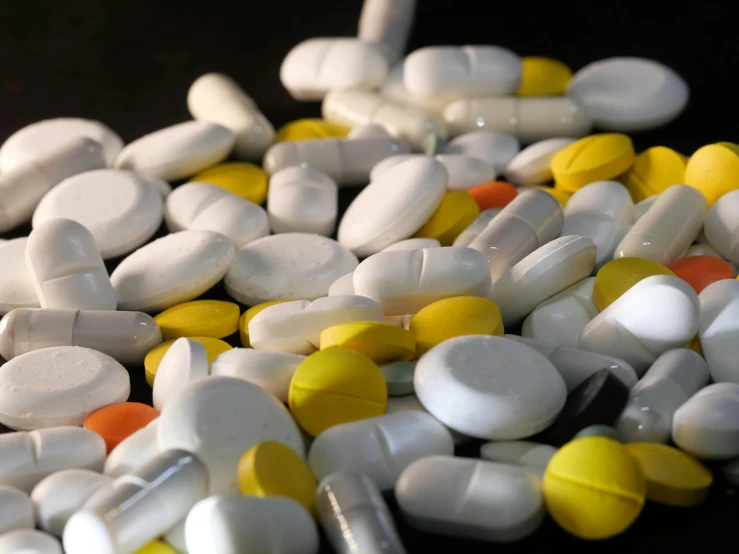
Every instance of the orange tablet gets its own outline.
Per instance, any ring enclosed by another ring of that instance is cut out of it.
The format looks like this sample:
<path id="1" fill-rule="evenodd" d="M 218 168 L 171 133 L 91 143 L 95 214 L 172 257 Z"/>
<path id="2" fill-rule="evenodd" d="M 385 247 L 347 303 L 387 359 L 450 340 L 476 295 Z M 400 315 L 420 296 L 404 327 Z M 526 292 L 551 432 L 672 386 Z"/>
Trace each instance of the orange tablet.
<path id="1" fill-rule="evenodd" d="M 720 258 L 712 256 L 690 256 L 674 261 L 667 266 L 677 276 L 687 282 L 695 291 L 698 294 L 709 285 L 716 281 L 733 278 L 732 268 L 729 263 Z"/>
<path id="2" fill-rule="evenodd" d="M 473 198 L 478 205 L 481 211 L 493 208 L 503 208 L 517 196 L 518 192 L 515 186 L 503 181 L 498 181 L 480 184 L 466 190 Z"/>
<path id="3" fill-rule="evenodd" d="M 124 402 L 107 405 L 94 411 L 87 416 L 83 423 L 83 427 L 100 435 L 105 441 L 108 454 L 123 440 L 136 431 L 144 427 L 159 416 L 159 412 L 152 407 L 142 403 L 130 402 Z"/>

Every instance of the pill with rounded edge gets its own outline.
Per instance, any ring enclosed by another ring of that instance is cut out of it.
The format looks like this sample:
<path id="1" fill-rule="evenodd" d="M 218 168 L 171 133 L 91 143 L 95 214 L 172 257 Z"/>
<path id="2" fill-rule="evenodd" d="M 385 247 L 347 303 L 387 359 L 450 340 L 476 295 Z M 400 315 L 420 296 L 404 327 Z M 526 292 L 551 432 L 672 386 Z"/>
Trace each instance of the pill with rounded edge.
<path id="1" fill-rule="evenodd" d="M 712 206 L 705 219 L 704 230 L 705 236 L 710 246 L 714 248 L 718 254 L 733 264 L 739 264 L 739 244 L 736 239 L 739 228 L 736 216 L 739 212 L 739 191 L 731 191 L 719 198 Z"/>
<path id="2" fill-rule="evenodd" d="M 270 227 L 273 233 L 304 232 L 328 236 L 332 234 L 336 223 L 338 204 L 338 189 L 335 181 L 324 172 L 312 167 L 295 166 L 283 169 L 273 174 L 270 179 L 267 206 Z"/>
<path id="3" fill-rule="evenodd" d="M 33 529 L 36 525 L 36 519 L 34 513 L 34 508 L 28 494 L 21 490 L 11 486 L 4 485 L 0 485 L 0 536 L 10 531 L 17 529 Z"/>
<path id="4" fill-rule="evenodd" d="M 123 440 L 108 454 L 103 469 L 103 474 L 113 477 L 117 477 L 130 473 L 159 454 L 161 450 L 158 445 L 156 434 L 157 434 L 158 417 Z"/>
<path id="5" fill-rule="evenodd" d="M 0 554 L 62 554 L 62 547 L 58 540 L 49 534 L 42 531 L 27 529 L 20 529 L 11 531 L 0 536 Z"/>
<path id="6" fill-rule="evenodd" d="M 403 57 L 412 27 L 416 8 L 416 0 L 368 0 L 363 3 L 358 25 L 358 31 L 357 36 L 360 40 L 381 45 L 385 51 L 388 58 L 391 63 Z"/>

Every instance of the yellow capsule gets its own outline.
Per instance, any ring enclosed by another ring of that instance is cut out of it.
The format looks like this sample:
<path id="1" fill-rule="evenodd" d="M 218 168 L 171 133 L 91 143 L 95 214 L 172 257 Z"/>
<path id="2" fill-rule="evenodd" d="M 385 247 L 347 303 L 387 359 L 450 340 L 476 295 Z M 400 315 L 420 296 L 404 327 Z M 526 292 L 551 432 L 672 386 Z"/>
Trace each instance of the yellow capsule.
<path id="1" fill-rule="evenodd" d="M 276 133 L 275 138 L 275 142 L 310 140 L 324 138 L 345 138 L 351 130 L 348 127 L 316 118 L 314 119 L 302 119 L 290 122 L 281 127 Z"/>
<path id="2" fill-rule="evenodd" d="M 437 239 L 442 246 L 451 246 L 454 241 L 476 218 L 480 212 L 479 207 L 471 195 L 465 190 L 454 190 L 445 194 L 436 210 L 425 224 L 413 235 L 418 238 L 428 238 Z"/>
<path id="3" fill-rule="evenodd" d="M 414 335 L 409 331 L 401 327 L 387 323 L 375 322 L 351 322 L 336 325 L 323 330 L 320 335 L 320 350 L 338 346 L 352 349 L 358 351 L 367 356 L 376 363 L 383 363 L 409 360 L 414 358 L 416 345 Z"/>
<path id="4" fill-rule="evenodd" d="M 592 135 L 581 139 L 558 151 L 551 161 L 551 167 L 555 180 L 555 188 L 575 193 L 579 188 L 593 182 L 614 179 L 627 171 L 634 161 L 635 155 L 631 139 L 624 134 L 612 133 Z"/>
<path id="5" fill-rule="evenodd" d="M 242 162 L 227 162 L 204 170 L 191 178 L 189 182 L 205 182 L 219 187 L 256 204 L 261 204 L 266 200 L 268 185 L 268 175 L 264 170 L 253 164 Z"/>
<path id="6" fill-rule="evenodd" d="M 685 176 L 686 160 L 683 155 L 669 148 L 662 146 L 656 146 L 648 149 L 638 155 L 629 171 L 624 174 L 622 181 L 629 191 L 634 202 L 638 202 L 648 197 L 659 194 L 672 185 L 683 183 Z"/>
<path id="7" fill-rule="evenodd" d="M 700 190 L 706 198 L 710 207 L 723 195 L 739 188 L 739 147 L 730 143 L 719 143 L 705 146 L 697 150 L 689 159 L 686 167 L 684 180 L 686 184 Z"/>
<path id="8" fill-rule="evenodd" d="M 266 308 L 279 303 L 287 302 L 289 300 L 275 300 L 262 303 L 254 306 L 248 309 L 244 312 L 239 320 L 239 331 L 241 343 L 245 348 L 250 348 L 249 334 L 248 329 L 249 322 L 260 312 Z"/>
<path id="9" fill-rule="evenodd" d="M 220 339 L 228 336 L 238 331 L 240 310 L 238 305 L 230 302 L 211 300 L 201 300 L 188 302 L 174 306 L 158 314 L 154 319 L 161 329 L 163 340 L 167 341 L 182 337 L 208 337 Z"/>
<path id="10" fill-rule="evenodd" d="M 175 341 L 175 339 L 163 343 L 153 348 L 146 356 L 144 362 L 146 382 L 152 387 L 160 362 L 168 350 Z M 209 337 L 187 337 L 200 342 L 205 346 L 208 362 L 210 365 L 216 357 L 222 353 L 232 349 L 230 345 L 222 340 Z"/>
<path id="11" fill-rule="evenodd" d="M 520 86 L 516 94 L 520 96 L 559 96 L 563 95 L 572 76 L 572 70 L 564 63 L 555 59 L 536 56 L 522 57 L 522 77 Z"/>
<path id="12" fill-rule="evenodd" d="M 610 305 L 638 282 L 648 277 L 656 275 L 667 275 L 676 276 L 673 272 L 665 266 L 656 262 L 647 259 L 626 257 L 615 259 L 603 265 L 596 275 L 592 299 L 598 310 L 603 311 Z"/>
<path id="13" fill-rule="evenodd" d="M 177 554 L 177 552 L 174 548 L 167 544 L 161 541 L 156 540 L 148 543 L 136 552 L 136 554 Z"/>

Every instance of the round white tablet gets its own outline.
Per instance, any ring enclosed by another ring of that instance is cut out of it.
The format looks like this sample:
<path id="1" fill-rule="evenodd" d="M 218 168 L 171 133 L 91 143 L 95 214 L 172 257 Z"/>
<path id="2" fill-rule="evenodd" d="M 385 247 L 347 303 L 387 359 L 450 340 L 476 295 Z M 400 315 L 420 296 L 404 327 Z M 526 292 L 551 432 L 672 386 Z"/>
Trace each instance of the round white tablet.
<path id="1" fill-rule="evenodd" d="M 527 437 L 545 429 L 555 420 L 566 400 L 566 386 L 558 371 L 546 358 L 531 348 L 511 340 L 492 336 L 473 335 L 450 339 L 432 348 L 417 363 L 414 379 L 416 395 L 426 409 L 448 427 L 471 436 L 493 440 L 513 440 Z"/>
<path id="2" fill-rule="evenodd" d="M 5 173 L 24 163 L 43 157 L 60 146 L 77 138 L 88 138 L 96 141 L 102 145 L 107 167 L 112 166 L 117 156 L 123 147 L 123 141 L 117 134 L 104 124 L 98 121 L 78 118 L 56 118 L 41 121 L 31 124 L 17 131 L 5 141 L 0 149 L 0 172 Z"/>
<path id="3" fill-rule="evenodd" d="M 209 367 L 207 353 L 202 342 L 187 338 L 178 338 L 170 347 L 161 360 L 157 370 L 152 392 L 153 400 L 153 407 L 157 410 L 161 411 L 165 404 L 178 393 L 188 382 L 209 376 Z"/>
<path id="4" fill-rule="evenodd" d="M 237 466 L 241 456 L 254 445 L 267 440 L 279 441 L 294 450 L 299 456 L 304 457 L 304 446 L 298 427 L 292 419 L 286 407 L 273 396 L 257 386 L 244 380 L 230 377 L 212 377 L 189 382 L 179 394 L 170 400 L 162 411 L 157 428 L 158 444 L 163 449 L 183 449 L 196 454 L 205 465 L 209 473 L 210 495 L 239 493 Z"/>
<path id="5" fill-rule="evenodd" d="M 262 238 L 251 243 L 237 253 L 225 278 L 226 291 L 236 300 L 250 306 L 273 300 L 312 300 L 327 295 L 329 287 L 335 280 L 356 268 L 358 260 L 352 253 L 334 240 L 319 235 L 300 233 L 286 233 Z"/>
<path id="6" fill-rule="evenodd" d="M 168 235 L 144 246 L 125 258 L 113 272 L 110 279 L 118 296 L 118 308 L 122 310 L 145 311 L 158 311 L 195 298 L 209 289 L 221 280 L 234 257 L 234 248 L 229 238 L 213 231 L 189 230 Z"/>
<path id="7" fill-rule="evenodd" d="M 597 127 L 606 130 L 626 132 L 648 130 L 665 124 L 676 118 L 683 110 L 687 104 L 690 90 L 684 80 L 673 70 L 662 64 L 652 60 L 630 57 L 615 57 L 589 64 L 574 74 L 569 82 L 567 94 L 584 108 Z"/>
<path id="8" fill-rule="evenodd" d="M 28 237 L 23 237 L 0 243 L 0 315 L 3 315 L 16 308 L 39 308 L 39 302 L 32 282 L 25 263 L 25 254 Z"/>
<path id="9" fill-rule="evenodd" d="M 127 401 L 130 391 L 130 376 L 124 367 L 112 358 L 100 352 L 82 347 L 62 346 L 45 348 L 23 354 L 0 366 L 0 422 L 12 429 L 26 430 L 69 425 L 80 425 L 89 413 L 108 404 Z"/>
<path id="10" fill-rule="evenodd" d="M 22 529 L 9 532 L 0 536 L 0 554 L 62 554 L 63 552 L 61 543 L 51 535 L 42 531 L 27 529 Z"/>
<path id="11" fill-rule="evenodd" d="M 86 227 L 92 234 L 103 258 L 108 259 L 128 253 L 147 241 L 156 231 L 161 224 L 163 207 L 162 195 L 152 184 L 128 171 L 104 169 L 85 172 L 66 179 L 45 195 L 34 212 L 32 224 L 35 228 L 51 219 L 62 218 L 74 220 Z"/>
<path id="12" fill-rule="evenodd" d="M 494 169 L 499 174 L 505 171 L 508 164 L 518 153 L 520 149 L 520 142 L 513 136 L 498 132 L 482 130 L 463 134 L 457 137 L 447 144 L 444 149 L 444 154 L 461 154 L 482 160 Z"/>
<path id="13" fill-rule="evenodd" d="M 34 517 L 33 506 L 29 497 L 26 493 L 14 487 L 5 485 L 0 485 L 0 536 L 7 532 L 17 529 L 33 529 L 36 525 Z"/>
<path id="14" fill-rule="evenodd" d="M 508 164 L 506 168 L 506 180 L 512 184 L 520 186 L 538 185 L 546 183 L 552 180 L 553 176 L 550 166 L 552 158 L 562 149 L 575 141 L 575 138 L 551 138 L 534 143 L 520 151 Z"/>

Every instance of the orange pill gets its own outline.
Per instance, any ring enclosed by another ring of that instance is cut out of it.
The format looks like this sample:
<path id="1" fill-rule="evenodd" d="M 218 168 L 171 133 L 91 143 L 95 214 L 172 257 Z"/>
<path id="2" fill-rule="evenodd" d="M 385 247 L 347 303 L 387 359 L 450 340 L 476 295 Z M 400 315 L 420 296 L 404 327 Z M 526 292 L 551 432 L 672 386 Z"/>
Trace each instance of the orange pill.
<path id="1" fill-rule="evenodd" d="M 733 279 L 732 269 L 729 263 L 717 257 L 711 256 L 689 256 L 675 261 L 667 266 L 676 276 L 684 280 L 694 289 L 697 294 L 700 294 L 703 289 L 714 282 L 725 279 Z"/>
<path id="2" fill-rule="evenodd" d="M 152 407 L 142 403 L 132 402 L 123 402 L 108 405 L 98 409 L 88 415 L 83 422 L 83 427 L 98 434 L 105 440 L 108 454 L 122 441 L 136 431 L 144 427 L 159 416 L 159 412 Z"/>
<path id="3" fill-rule="evenodd" d="M 493 208 L 503 208 L 517 196 L 518 192 L 515 186 L 503 181 L 498 181 L 480 184 L 466 190 L 473 198 L 478 205 L 481 211 Z"/>

